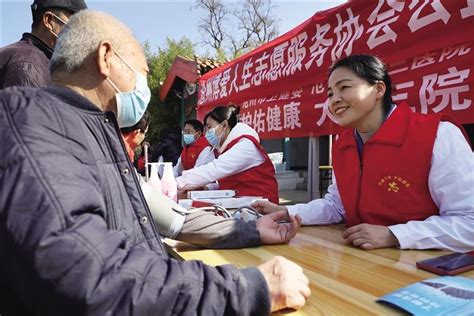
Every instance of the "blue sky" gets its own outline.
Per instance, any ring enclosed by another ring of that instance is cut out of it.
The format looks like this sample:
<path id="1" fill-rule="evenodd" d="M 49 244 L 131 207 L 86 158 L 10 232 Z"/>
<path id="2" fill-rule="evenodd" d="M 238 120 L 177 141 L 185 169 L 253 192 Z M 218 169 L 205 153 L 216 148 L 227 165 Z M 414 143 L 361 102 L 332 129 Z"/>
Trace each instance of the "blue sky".
<path id="1" fill-rule="evenodd" d="M 195 1 L 170 1 L 150 0 L 146 1 L 100 0 L 86 0 L 89 8 L 106 12 L 116 17 L 130 27 L 140 42 L 149 41 L 154 52 L 157 46 L 163 46 L 167 37 L 178 39 L 185 36 L 198 45 L 198 53 L 202 54 L 206 52 L 206 47 L 201 43 L 202 38 L 197 28 L 200 16 L 205 12 L 194 8 Z M 20 39 L 22 33 L 30 30 L 31 20 L 30 5 L 33 0 L 0 0 L 0 14 L 1 18 L 0 33 L 0 46 L 4 46 Z M 279 20 L 279 33 L 282 34 L 303 22 L 318 11 L 333 7 L 345 2 L 345 0 L 324 1 L 320 0 L 306 1 L 274 1 L 275 8 L 274 13 Z"/>

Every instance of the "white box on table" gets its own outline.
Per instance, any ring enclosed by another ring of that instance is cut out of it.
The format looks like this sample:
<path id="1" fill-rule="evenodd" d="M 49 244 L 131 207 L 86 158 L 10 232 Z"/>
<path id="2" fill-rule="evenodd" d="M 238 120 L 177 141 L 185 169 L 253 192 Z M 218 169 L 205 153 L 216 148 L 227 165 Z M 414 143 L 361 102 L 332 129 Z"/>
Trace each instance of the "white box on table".
<path id="1" fill-rule="evenodd" d="M 188 194 L 188 198 L 196 200 L 197 199 L 208 199 L 225 198 L 229 198 L 234 197 L 236 193 L 235 190 L 206 190 L 202 191 L 189 191 Z"/>

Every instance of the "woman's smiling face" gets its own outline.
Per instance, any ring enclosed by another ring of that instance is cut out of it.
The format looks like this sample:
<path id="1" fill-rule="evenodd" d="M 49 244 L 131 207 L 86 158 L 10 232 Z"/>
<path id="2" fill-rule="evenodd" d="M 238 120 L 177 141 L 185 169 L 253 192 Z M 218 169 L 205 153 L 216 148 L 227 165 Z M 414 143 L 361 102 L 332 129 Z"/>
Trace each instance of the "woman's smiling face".
<path id="1" fill-rule="evenodd" d="M 332 72 L 328 80 L 328 95 L 329 109 L 336 118 L 340 126 L 345 127 L 352 127 L 362 132 L 369 132 L 377 130 L 383 121 L 383 113 L 382 102 L 385 89 L 385 85 L 382 81 L 371 84 L 364 79 L 358 76 L 351 70 L 345 67 L 339 67 Z"/>

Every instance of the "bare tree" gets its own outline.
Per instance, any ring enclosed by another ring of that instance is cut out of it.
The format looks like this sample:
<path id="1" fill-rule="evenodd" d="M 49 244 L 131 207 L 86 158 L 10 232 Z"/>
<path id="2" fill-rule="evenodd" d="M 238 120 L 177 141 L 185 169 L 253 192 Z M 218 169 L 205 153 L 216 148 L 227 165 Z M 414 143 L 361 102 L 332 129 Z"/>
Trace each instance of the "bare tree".
<path id="1" fill-rule="evenodd" d="M 269 41 L 278 35 L 278 29 L 277 20 L 273 17 L 272 12 L 273 6 L 270 1 L 260 0 L 246 0 L 243 7 L 235 11 L 234 14 L 239 23 L 238 29 L 243 30 L 243 37 L 241 41 L 241 48 L 244 49 L 261 45 Z"/>
<path id="2" fill-rule="evenodd" d="M 207 15 L 200 19 L 200 23 L 198 27 L 200 31 L 204 34 L 204 42 L 212 47 L 218 51 L 222 49 L 222 45 L 225 35 L 223 28 L 226 18 L 229 13 L 220 0 L 197 0 L 197 7 L 207 10 Z"/>
<path id="3" fill-rule="evenodd" d="M 204 38 L 204 43 L 208 44 L 215 49 L 217 53 L 224 51 L 226 55 L 234 58 L 275 38 L 278 34 L 278 19 L 273 15 L 272 11 L 274 8 L 270 0 L 246 0 L 242 3 L 226 3 L 224 7 L 224 1 L 216 0 L 197 0 L 197 7 L 207 11 L 206 17 L 201 19 L 199 28 Z"/>

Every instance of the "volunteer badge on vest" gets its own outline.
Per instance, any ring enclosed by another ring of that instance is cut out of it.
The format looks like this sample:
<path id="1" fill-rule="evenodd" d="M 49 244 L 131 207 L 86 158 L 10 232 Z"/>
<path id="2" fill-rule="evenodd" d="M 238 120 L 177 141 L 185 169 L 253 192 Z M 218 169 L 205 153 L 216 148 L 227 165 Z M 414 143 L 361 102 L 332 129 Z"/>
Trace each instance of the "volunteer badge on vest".
<path id="1" fill-rule="evenodd" d="M 391 175 L 388 175 L 384 176 L 379 180 L 378 185 L 384 188 L 389 192 L 398 193 L 402 187 L 409 188 L 410 186 L 410 182 L 403 178 L 398 176 Z"/>
<path id="2" fill-rule="evenodd" d="M 194 159 L 198 156 L 194 153 L 193 153 L 190 155 L 192 160 L 193 159 Z"/>

